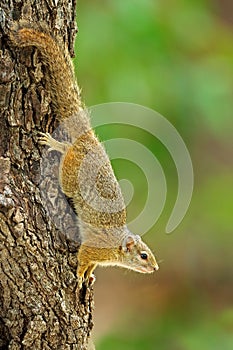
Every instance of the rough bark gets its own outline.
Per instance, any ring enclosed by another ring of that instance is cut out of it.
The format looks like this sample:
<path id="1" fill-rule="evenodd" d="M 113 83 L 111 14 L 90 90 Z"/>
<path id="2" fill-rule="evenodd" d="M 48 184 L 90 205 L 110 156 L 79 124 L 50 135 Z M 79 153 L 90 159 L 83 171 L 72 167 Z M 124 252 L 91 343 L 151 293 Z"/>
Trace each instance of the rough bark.
<path id="1" fill-rule="evenodd" d="M 79 243 L 77 226 L 71 210 L 58 187 L 51 182 L 45 171 L 41 177 L 40 172 L 41 148 L 37 143 L 37 131 L 47 131 L 52 132 L 57 124 L 56 117 L 52 114 L 51 98 L 47 90 L 43 67 L 35 47 L 17 51 L 9 44 L 7 33 L 9 21 L 21 19 L 46 22 L 55 35 L 59 35 L 67 43 L 73 56 L 73 42 L 76 31 L 75 20 L 75 0 L 21 0 L 2 0 L 0 4 L 0 180 L 0 349 L 86 349 L 89 335 L 92 327 L 92 310 L 93 298 L 92 291 L 88 288 L 78 291 L 76 277 L 77 261 L 76 256 Z M 44 166 L 56 179 L 58 171 L 58 155 L 52 152 L 46 159 Z M 42 201 L 41 183 L 47 195 L 47 211 Z"/>

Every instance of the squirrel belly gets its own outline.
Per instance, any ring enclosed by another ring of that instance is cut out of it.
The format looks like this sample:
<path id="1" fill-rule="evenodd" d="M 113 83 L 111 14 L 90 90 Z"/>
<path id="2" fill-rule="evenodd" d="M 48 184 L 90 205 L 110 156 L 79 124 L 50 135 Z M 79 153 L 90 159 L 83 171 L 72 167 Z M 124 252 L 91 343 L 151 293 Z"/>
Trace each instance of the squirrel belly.
<path id="1" fill-rule="evenodd" d="M 97 265 L 110 265 L 123 267 L 142 273 L 151 273 L 158 269 L 158 265 L 153 254 L 147 245 L 141 240 L 140 236 L 135 235 L 128 230 L 126 223 L 126 210 L 120 187 L 115 176 L 109 159 L 103 147 L 91 128 L 88 114 L 81 101 L 79 88 L 75 79 L 73 66 L 67 50 L 63 50 L 47 31 L 37 29 L 30 24 L 16 23 L 12 27 L 10 35 L 11 42 L 17 47 L 35 46 L 40 53 L 42 62 L 47 70 L 45 74 L 49 91 L 52 98 L 52 104 L 58 120 L 63 121 L 67 132 L 71 137 L 71 144 L 56 141 L 50 134 L 41 134 L 40 143 L 62 153 L 59 174 L 62 191 L 72 200 L 79 218 L 80 229 L 82 236 L 82 243 L 78 253 L 78 270 L 79 286 L 81 287 L 84 279 L 89 279 L 93 271 Z"/>

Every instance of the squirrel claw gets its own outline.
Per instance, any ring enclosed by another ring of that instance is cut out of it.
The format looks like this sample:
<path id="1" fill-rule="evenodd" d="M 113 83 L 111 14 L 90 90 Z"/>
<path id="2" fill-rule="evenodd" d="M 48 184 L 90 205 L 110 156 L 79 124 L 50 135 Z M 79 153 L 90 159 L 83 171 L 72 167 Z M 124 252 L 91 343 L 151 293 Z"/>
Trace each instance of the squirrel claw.
<path id="1" fill-rule="evenodd" d="M 54 139 L 50 134 L 46 132 L 47 133 L 38 132 L 39 136 L 38 138 L 38 142 L 40 145 L 44 145 L 49 146 L 48 152 L 55 150 L 61 153 L 65 153 L 70 144 L 69 144 L 65 142 L 60 142 Z"/>
<path id="2" fill-rule="evenodd" d="M 81 290 L 83 285 L 83 278 L 81 277 L 79 277 L 78 282 L 78 286 L 79 290 Z"/>
<path id="3" fill-rule="evenodd" d="M 93 286 L 94 282 L 95 284 L 96 278 L 94 274 L 92 274 L 86 278 L 85 281 L 89 286 Z M 78 282 L 78 286 L 79 290 L 81 290 L 83 286 L 84 280 L 84 278 L 80 277 L 79 276 Z"/>
<path id="4" fill-rule="evenodd" d="M 91 274 L 88 279 L 89 285 L 92 286 L 93 286 L 96 280 L 96 278 L 94 274 Z"/>
<path id="5" fill-rule="evenodd" d="M 50 145 L 50 141 L 52 138 L 49 133 L 46 133 L 38 132 L 39 137 L 38 138 L 38 143 L 42 145 Z"/>

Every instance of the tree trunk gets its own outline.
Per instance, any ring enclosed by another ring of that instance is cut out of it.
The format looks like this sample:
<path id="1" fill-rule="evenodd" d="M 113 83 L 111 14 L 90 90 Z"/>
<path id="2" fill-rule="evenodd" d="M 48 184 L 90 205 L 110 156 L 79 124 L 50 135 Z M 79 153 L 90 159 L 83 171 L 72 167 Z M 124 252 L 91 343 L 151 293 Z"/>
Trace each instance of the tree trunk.
<path id="1" fill-rule="evenodd" d="M 73 44 L 76 31 L 75 18 L 75 0 L 1 0 L 0 7 L 0 113 L 0 281 L 0 349 L 63 349 L 87 349 L 88 338 L 92 327 L 92 315 L 93 299 L 92 290 L 83 288 L 79 293 L 76 276 L 77 262 L 76 256 L 79 243 L 79 233 L 71 209 L 60 190 L 50 180 L 45 171 L 40 175 L 40 164 L 42 147 L 38 146 L 37 139 L 38 130 L 52 132 L 57 124 L 56 117 L 52 112 L 50 95 L 46 88 L 46 80 L 43 74 L 43 66 L 40 61 L 36 48 L 16 50 L 9 44 L 7 33 L 9 21 L 23 19 L 32 22 L 46 22 L 55 36 L 62 37 L 73 56 Z M 43 167 L 57 179 L 59 158 L 56 153 L 50 152 Z M 47 206 L 43 205 L 41 192 L 46 192 Z"/>

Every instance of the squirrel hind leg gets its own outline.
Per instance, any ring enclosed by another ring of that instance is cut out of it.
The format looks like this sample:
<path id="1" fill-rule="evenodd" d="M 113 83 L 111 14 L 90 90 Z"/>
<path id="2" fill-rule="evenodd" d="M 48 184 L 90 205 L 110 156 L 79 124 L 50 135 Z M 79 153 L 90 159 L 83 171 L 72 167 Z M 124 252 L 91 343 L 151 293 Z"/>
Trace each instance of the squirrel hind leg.
<path id="1" fill-rule="evenodd" d="M 39 132 L 38 144 L 45 145 L 49 146 L 49 151 L 55 150 L 63 154 L 66 153 L 67 149 L 70 145 L 69 144 L 64 142 L 60 142 L 54 139 L 49 133 L 45 133 Z"/>

